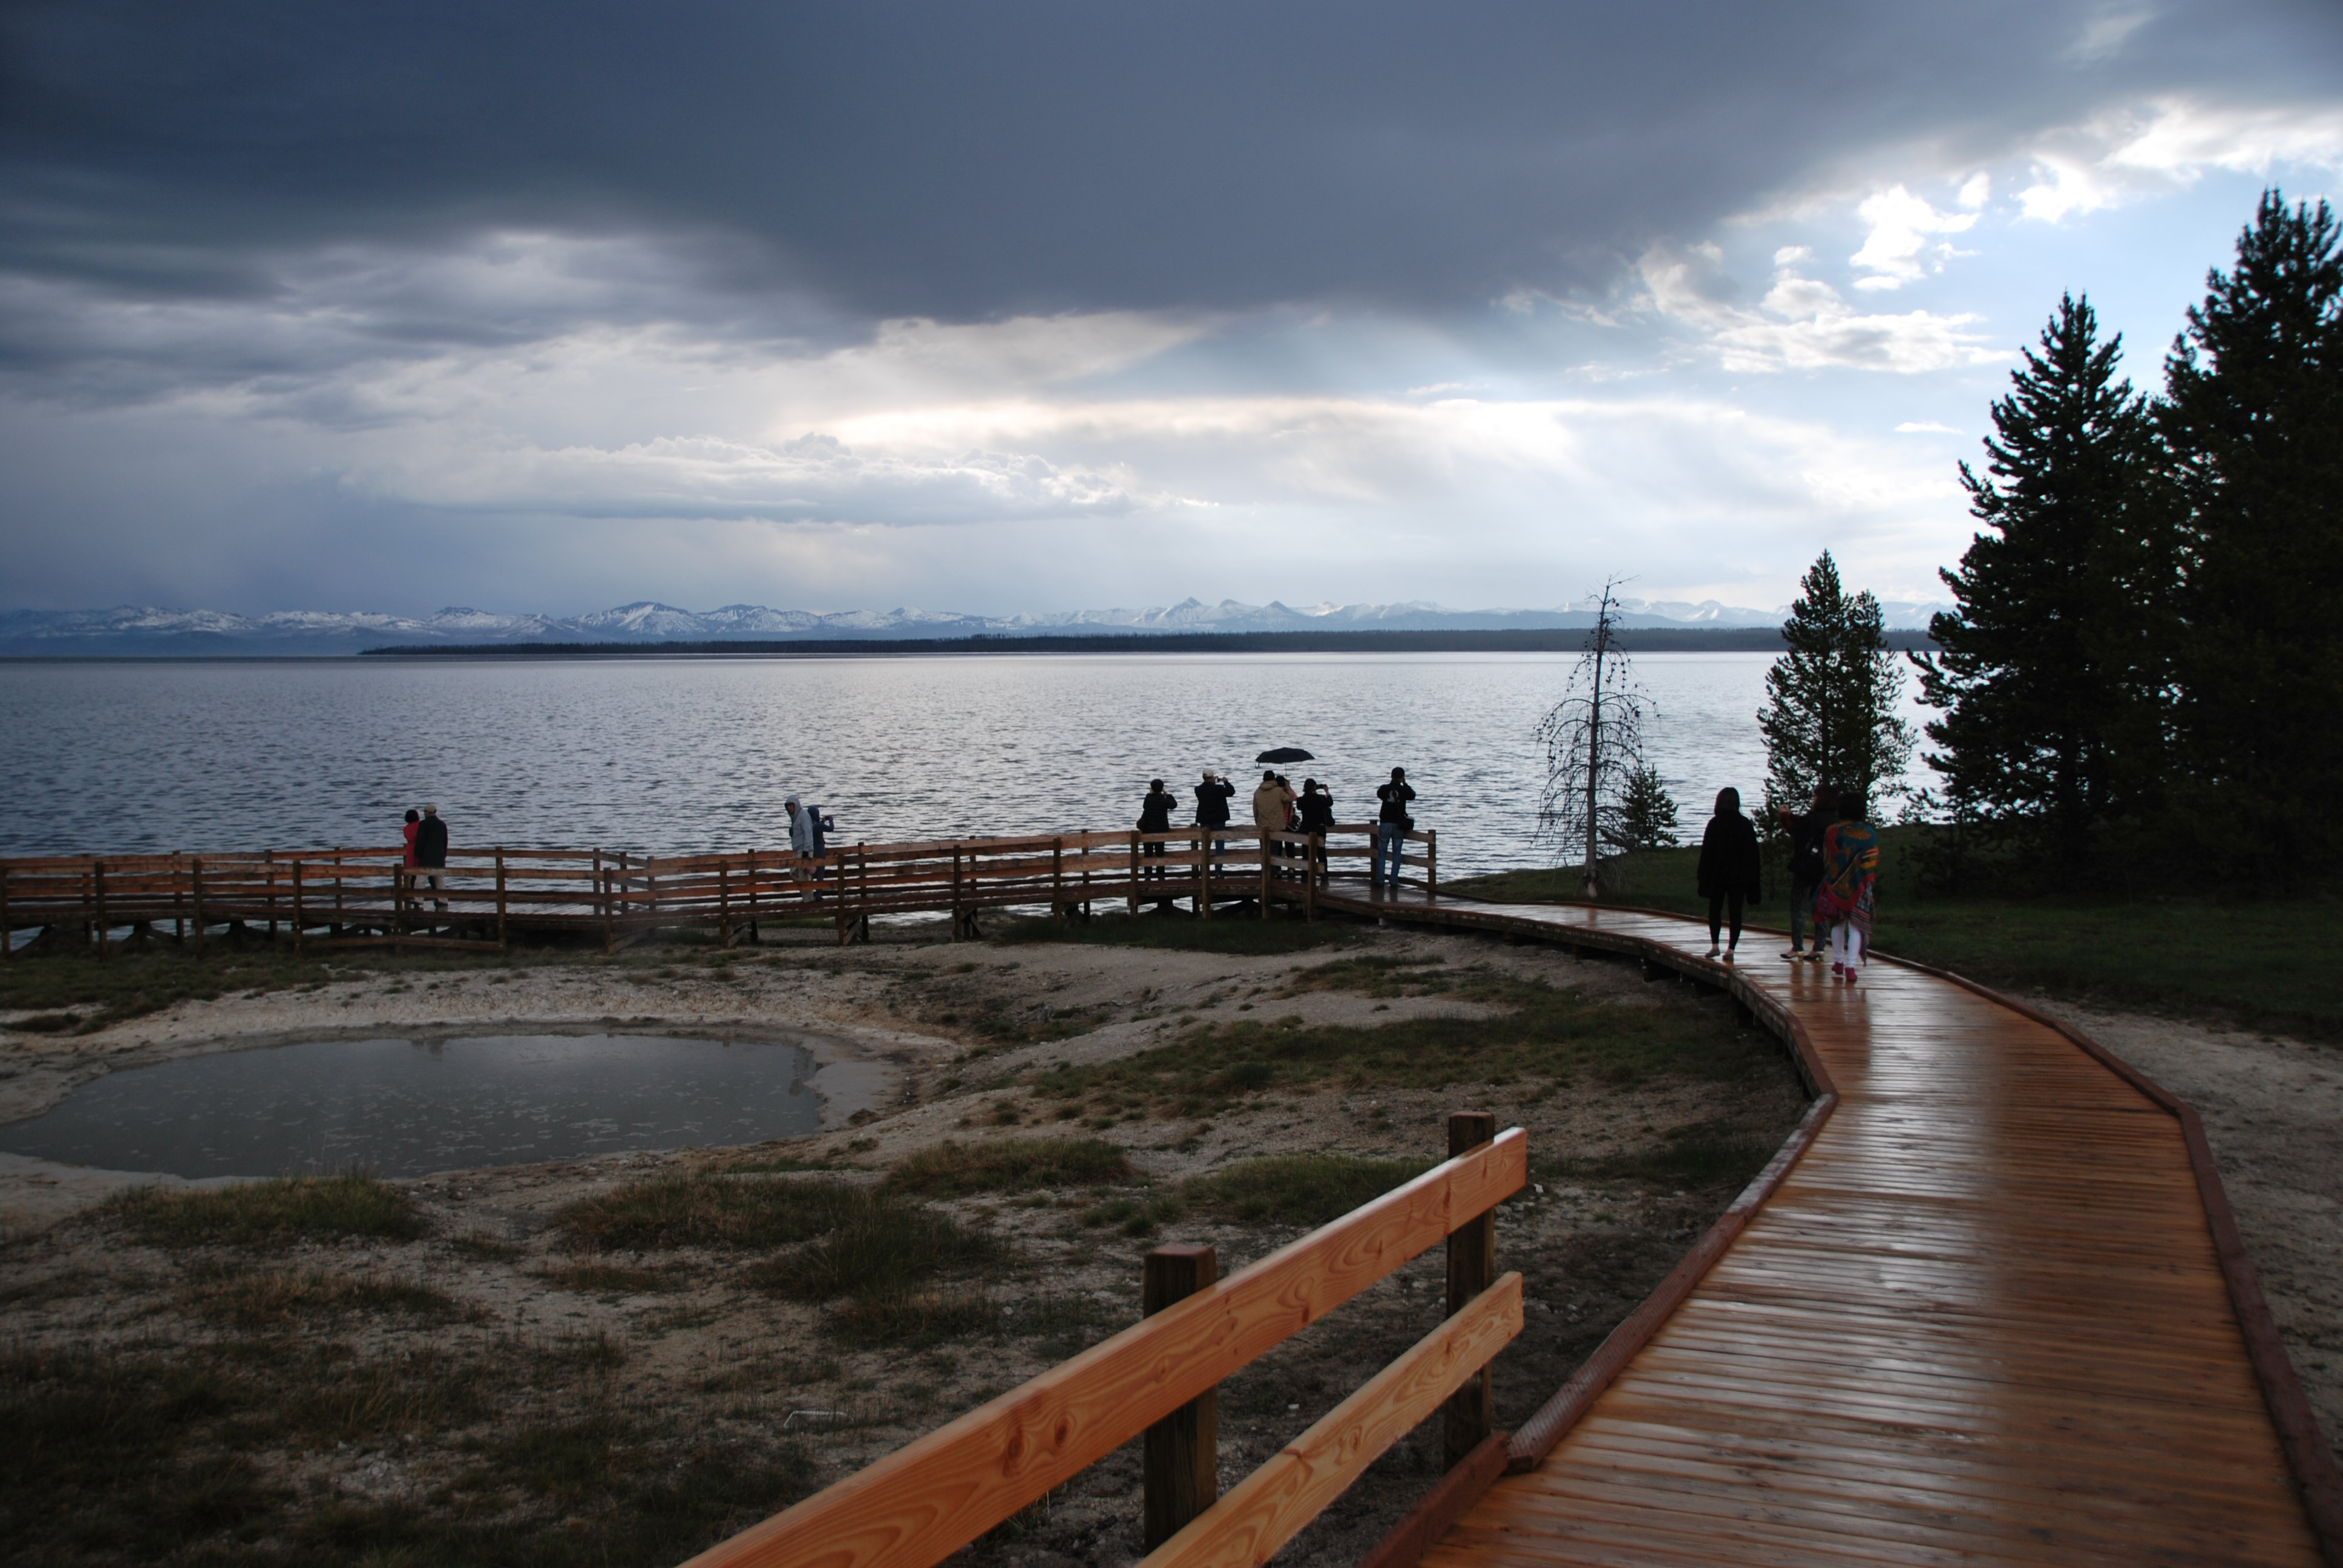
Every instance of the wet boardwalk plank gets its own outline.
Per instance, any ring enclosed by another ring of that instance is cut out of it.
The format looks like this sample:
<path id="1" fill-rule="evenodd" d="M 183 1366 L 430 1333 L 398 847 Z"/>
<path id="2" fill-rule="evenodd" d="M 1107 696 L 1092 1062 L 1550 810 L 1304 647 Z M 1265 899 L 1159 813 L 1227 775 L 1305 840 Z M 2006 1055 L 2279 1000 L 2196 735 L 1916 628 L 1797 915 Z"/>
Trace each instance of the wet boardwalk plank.
<path id="1" fill-rule="evenodd" d="M 1499 1480 L 1422 1560 L 1437 1568 L 1663 1568 L 1718 1563 L 1811 1565 L 2318 1564 L 2321 1551 L 2255 1371 L 2178 1122 L 2140 1091 L 2046 1024 L 1948 980 L 1891 964 L 1875 964 L 1850 988 L 1818 966 L 1784 962 L 1775 939 L 1759 933 L 1739 974 L 1798 1020 L 1841 1098 L 1808 1151 L 1707 1273 L 1535 1470 Z M 1413 890 L 1373 905 L 1462 924 L 1534 923 L 1558 935 L 1642 939 L 1689 958 L 1706 952 L 1705 926 L 1661 915 L 1426 899 Z M 1321 903 L 1368 910 L 1363 895 L 1334 893 Z"/>

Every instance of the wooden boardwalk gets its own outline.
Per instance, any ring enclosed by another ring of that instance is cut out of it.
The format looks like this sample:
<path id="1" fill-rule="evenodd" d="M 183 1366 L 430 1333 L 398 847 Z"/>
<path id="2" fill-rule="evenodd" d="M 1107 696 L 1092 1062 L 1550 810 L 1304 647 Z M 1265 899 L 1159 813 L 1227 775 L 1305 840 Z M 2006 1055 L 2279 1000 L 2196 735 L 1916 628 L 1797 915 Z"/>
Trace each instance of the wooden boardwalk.
<path id="1" fill-rule="evenodd" d="M 1789 1025 L 1835 1106 L 1822 1109 L 1804 1151 L 1679 1300 L 1654 1303 L 1656 1324 L 1604 1386 L 1599 1368 L 1514 1438 L 1513 1464 L 1421 1558 L 1438 1568 L 1566 1564 L 2318 1564 L 2320 1513 L 2332 1531 L 2333 1467 L 2276 1342 L 2240 1252 L 2224 1272 L 2225 1204 L 2192 1162 L 2184 1111 L 2059 1030 L 2006 1001 L 1913 967 L 1874 962 L 1855 987 L 1834 983 L 1825 966 L 1785 962 L 1778 936 L 1754 932 L 1733 979 L 1737 996 Z M 1328 889 L 1320 905 L 1631 949 L 1713 980 L 1704 925 L 1664 916 L 1564 906 L 1494 906 L 1403 890 L 1395 900 Z"/>

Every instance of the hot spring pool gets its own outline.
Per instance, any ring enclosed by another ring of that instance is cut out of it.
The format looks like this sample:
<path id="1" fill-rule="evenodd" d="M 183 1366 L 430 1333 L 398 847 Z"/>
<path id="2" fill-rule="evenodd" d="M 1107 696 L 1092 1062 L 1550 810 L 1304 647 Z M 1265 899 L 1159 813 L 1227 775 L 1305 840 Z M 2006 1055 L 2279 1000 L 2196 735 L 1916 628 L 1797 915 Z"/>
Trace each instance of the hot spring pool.
<path id="1" fill-rule="evenodd" d="M 108 1170 L 166 1172 L 189 1178 L 329 1173 L 357 1166 L 387 1178 L 626 1151 L 744 1143 L 818 1132 L 820 1102 L 809 1084 L 815 1059 L 804 1045 L 608 1034 L 480 1036 L 431 1040 L 384 1039 L 320 1041 L 214 1054 L 106 1074 L 81 1086 L 43 1115 L 0 1128 L 0 1151 Z"/>

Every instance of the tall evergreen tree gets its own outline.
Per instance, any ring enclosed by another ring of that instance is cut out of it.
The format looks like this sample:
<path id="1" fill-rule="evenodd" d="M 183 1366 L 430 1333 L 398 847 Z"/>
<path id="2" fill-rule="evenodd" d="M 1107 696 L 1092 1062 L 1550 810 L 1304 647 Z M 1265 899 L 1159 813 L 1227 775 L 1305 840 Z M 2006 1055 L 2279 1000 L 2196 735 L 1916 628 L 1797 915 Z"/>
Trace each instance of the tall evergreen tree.
<path id="1" fill-rule="evenodd" d="M 2142 811 L 2162 778 L 2162 712 L 2174 563 L 2172 518 L 2146 402 L 2116 376 L 2121 337 L 2101 343 L 2088 301 L 2066 297 L 1991 412 L 1997 436 L 1986 442 L 1987 474 L 1959 466 L 1973 515 L 1984 525 L 1956 570 L 1940 571 L 1958 608 L 1931 619 L 1940 654 L 1916 657 L 1924 703 L 1946 711 L 1926 733 L 1942 750 L 1927 757 L 1958 802 L 2006 825 L 2022 827 L 2070 864 L 2088 858 L 2101 823 Z"/>
<path id="2" fill-rule="evenodd" d="M 2332 800 L 2343 767 L 2343 264 L 2336 219 L 2326 202 L 2289 207 L 2276 190 L 2264 192 L 2254 225 L 2240 236 L 2234 271 L 2214 270 L 2169 357 L 2162 425 L 2189 515 L 2178 665 L 2179 729 L 2190 789 L 2189 819 L 2217 836 L 2225 865 L 2281 884 L 2343 863 L 2343 820 Z"/>
<path id="3" fill-rule="evenodd" d="M 1826 549 L 1802 579 L 1801 593 L 1781 631 L 1788 648 L 1766 674 L 1768 703 L 1758 718 L 1767 745 L 1769 769 L 1766 795 L 1769 807 L 1804 809 L 1819 783 L 1872 799 L 1882 780 L 1898 778 L 1908 761 L 1915 738 L 1896 712 L 1903 688 L 1903 672 L 1885 644 L 1883 610 L 1872 593 L 1845 594 L 1834 559 Z"/>

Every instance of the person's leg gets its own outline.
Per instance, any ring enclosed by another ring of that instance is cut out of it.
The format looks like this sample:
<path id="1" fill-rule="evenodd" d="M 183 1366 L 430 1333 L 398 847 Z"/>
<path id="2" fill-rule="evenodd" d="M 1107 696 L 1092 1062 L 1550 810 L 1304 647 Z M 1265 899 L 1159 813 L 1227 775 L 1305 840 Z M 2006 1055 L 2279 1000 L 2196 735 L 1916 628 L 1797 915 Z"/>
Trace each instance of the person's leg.
<path id="1" fill-rule="evenodd" d="M 1790 890 L 1790 914 L 1791 956 L 1795 957 L 1802 953 L 1806 929 L 1812 910 L 1813 890 L 1811 885 L 1793 879 Z"/>
<path id="2" fill-rule="evenodd" d="M 1400 884 L 1406 830 L 1396 824 L 1385 824 L 1383 835 L 1389 857 L 1389 866 L 1386 875 L 1388 886 L 1396 890 Z"/>
<path id="3" fill-rule="evenodd" d="M 1710 894 L 1708 900 L 1708 927 L 1711 943 L 1708 956 L 1715 957 L 1719 950 L 1719 935 L 1725 900 L 1723 894 Z"/>
<path id="4" fill-rule="evenodd" d="M 1848 933 L 1846 963 L 1848 977 L 1852 979 L 1862 965 L 1865 937 L 1865 933 L 1850 922 L 1845 928 Z"/>
<path id="5" fill-rule="evenodd" d="M 1728 940 L 1728 953 L 1736 949 L 1742 933 L 1745 917 L 1745 894 L 1736 889 L 1727 896 Z M 1715 920 L 1712 915 L 1712 941 L 1715 941 Z"/>

